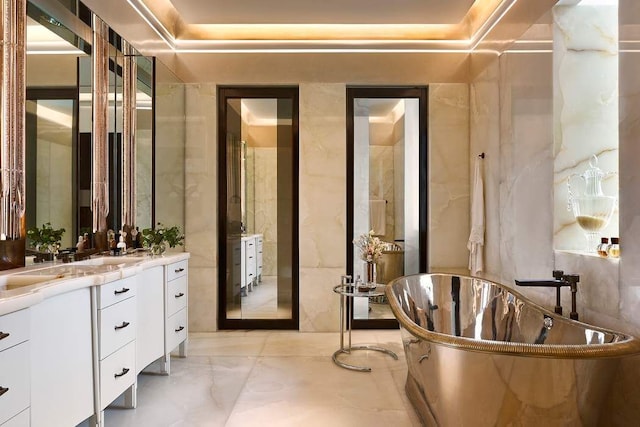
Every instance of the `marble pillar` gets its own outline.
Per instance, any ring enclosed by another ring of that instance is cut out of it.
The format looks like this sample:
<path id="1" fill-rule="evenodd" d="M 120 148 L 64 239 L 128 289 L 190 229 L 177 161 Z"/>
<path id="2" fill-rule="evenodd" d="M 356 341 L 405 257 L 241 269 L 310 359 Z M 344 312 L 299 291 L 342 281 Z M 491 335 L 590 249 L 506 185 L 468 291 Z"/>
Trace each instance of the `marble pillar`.
<path id="1" fill-rule="evenodd" d="M 345 236 L 346 232 L 346 144 L 345 140 L 346 118 L 346 84 L 302 83 L 299 87 L 300 107 L 299 111 L 300 159 L 299 184 L 300 292 L 300 331 L 338 331 L 339 315 L 338 297 L 331 288 L 340 282 L 340 277 L 346 270 Z"/>
<path id="2" fill-rule="evenodd" d="M 470 157 L 469 146 L 469 86 L 465 84 L 435 84 L 429 86 L 429 115 L 428 119 L 429 135 L 429 174 L 428 203 L 429 225 L 428 234 L 429 256 L 428 265 L 429 271 L 442 270 L 468 273 L 468 251 L 466 247 L 470 230 L 469 204 L 470 200 L 470 178 L 468 166 Z"/>

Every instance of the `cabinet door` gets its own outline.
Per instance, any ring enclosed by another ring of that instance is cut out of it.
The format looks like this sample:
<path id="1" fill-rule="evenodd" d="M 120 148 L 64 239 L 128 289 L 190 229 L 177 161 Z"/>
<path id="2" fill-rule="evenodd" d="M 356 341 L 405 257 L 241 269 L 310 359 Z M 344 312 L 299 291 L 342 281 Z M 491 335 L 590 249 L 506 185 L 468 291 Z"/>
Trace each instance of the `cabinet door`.
<path id="1" fill-rule="evenodd" d="M 31 308 L 31 333 L 30 337 L 31 353 L 31 425 L 52 427 L 77 425 L 94 413 L 93 393 L 92 322 L 90 288 L 84 288 L 49 298 Z"/>
<path id="2" fill-rule="evenodd" d="M 162 266 L 158 266 L 143 271 L 138 275 L 137 300 L 137 321 L 138 327 L 136 337 L 136 363 L 137 371 L 139 372 L 151 363 L 162 356 L 164 352 L 164 275 Z"/>
<path id="3" fill-rule="evenodd" d="M 13 417 L 28 407 L 30 394 L 29 389 L 30 380 L 29 375 L 29 342 L 23 342 L 23 343 L 0 352 L 0 394 L 0 424 Z"/>

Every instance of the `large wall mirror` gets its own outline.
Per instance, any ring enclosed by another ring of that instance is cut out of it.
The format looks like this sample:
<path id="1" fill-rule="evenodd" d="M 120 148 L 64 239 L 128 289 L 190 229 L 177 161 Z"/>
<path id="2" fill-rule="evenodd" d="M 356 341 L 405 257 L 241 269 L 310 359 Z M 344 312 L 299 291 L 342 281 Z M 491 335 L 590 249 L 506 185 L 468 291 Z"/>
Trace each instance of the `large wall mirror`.
<path id="1" fill-rule="evenodd" d="M 55 228 L 62 228 L 66 230 L 61 243 L 63 248 L 73 247 L 78 236 L 93 231 L 91 182 L 92 177 L 92 73 L 90 11 L 79 2 L 60 2 L 53 0 L 35 0 L 28 4 L 26 83 L 27 88 L 26 121 L 26 228 L 49 223 Z M 109 145 L 108 168 L 110 210 L 107 219 L 107 226 L 117 232 L 122 228 L 123 199 L 131 194 L 134 214 L 131 225 L 143 229 L 154 224 L 154 127 L 153 94 L 155 60 L 140 55 L 132 48 L 123 53 L 122 45 L 126 43 L 115 32 L 109 31 L 109 63 L 108 96 L 108 120 L 107 124 Z M 132 64 L 132 94 L 128 95 L 134 119 L 127 122 L 124 118 L 125 95 L 123 70 L 126 60 Z M 127 150 L 122 137 L 127 124 L 132 140 L 131 149 Z M 131 175 L 123 174 L 123 164 L 127 163 L 127 157 L 133 165 Z"/>
<path id="2" fill-rule="evenodd" d="M 381 243 L 381 255 L 375 259 L 375 282 L 382 285 L 400 276 L 426 272 L 426 235 L 427 165 L 426 88 L 347 88 L 348 172 L 347 271 L 354 279 L 367 280 L 366 262 L 361 258 L 361 249 L 352 242 L 370 234 Z M 385 297 L 355 297 L 349 311 L 354 327 L 370 328 L 398 327 Z"/>
<path id="3" fill-rule="evenodd" d="M 298 89 L 291 87 L 221 87 L 219 91 L 218 101 L 219 125 L 218 179 L 219 203 L 219 328 L 263 328 L 298 329 L 298 199 L 297 189 L 298 149 Z"/>
<path id="4" fill-rule="evenodd" d="M 91 159 L 84 157 L 81 148 L 81 135 L 89 135 L 88 143 L 90 144 L 91 118 L 90 56 L 91 49 L 86 36 L 91 32 L 86 24 L 82 36 L 71 30 L 56 18 L 36 5 L 27 3 L 27 50 L 26 73 L 27 98 L 26 107 L 26 222 L 27 228 L 49 223 L 55 228 L 66 229 L 62 242 L 63 247 L 73 246 L 75 236 L 81 231 L 83 205 L 89 208 L 88 201 L 89 195 L 80 183 L 82 179 L 82 164 L 86 163 L 90 169 Z M 76 28 L 83 29 L 81 21 L 74 22 Z"/>

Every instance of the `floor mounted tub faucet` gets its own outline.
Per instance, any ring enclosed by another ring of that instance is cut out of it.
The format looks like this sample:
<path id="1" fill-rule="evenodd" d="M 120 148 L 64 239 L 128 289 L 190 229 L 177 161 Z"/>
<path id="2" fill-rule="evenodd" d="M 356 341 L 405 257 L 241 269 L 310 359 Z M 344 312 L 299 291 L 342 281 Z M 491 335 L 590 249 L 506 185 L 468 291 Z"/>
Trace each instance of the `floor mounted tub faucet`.
<path id="1" fill-rule="evenodd" d="M 566 274 L 561 270 L 554 270 L 553 273 L 554 280 L 515 280 L 515 284 L 518 286 L 539 287 L 549 287 L 556 288 L 556 305 L 554 309 L 555 313 L 562 315 L 561 297 L 560 290 L 563 287 L 569 287 L 571 292 L 571 307 L 570 318 L 574 320 L 578 320 L 578 314 L 576 310 L 576 302 L 577 286 L 580 279 L 579 275 L 571 274 Z"/>

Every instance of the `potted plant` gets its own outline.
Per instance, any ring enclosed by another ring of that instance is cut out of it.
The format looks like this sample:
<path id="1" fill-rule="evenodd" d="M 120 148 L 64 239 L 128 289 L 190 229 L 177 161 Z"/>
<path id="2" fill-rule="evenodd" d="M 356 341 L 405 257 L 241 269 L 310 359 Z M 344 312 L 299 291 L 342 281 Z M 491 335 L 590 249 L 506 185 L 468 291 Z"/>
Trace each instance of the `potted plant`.
<path id="1" fill-rule="evenodd" d="M 166 227 L 162 223 L 158 222 L 156 228 L 146 228 L 142 230 L 142 235 L 143 245 L 151 250 L 152 255 L 160 255 L 165 252 L 167 243 L 171 248 L 184 244 L 184 235 L 177 226 Z"/>
<path id="2" fill-rule="evenodd" d="M 52 260 L 54 255 L 58 252 L 61 244 L 61 240 L 62 236 L 66 230 L 64 228 L 54 229 L 49 221 L 48 223 L 43 224 L 41 228 L 34 227 L 27 230 L 27 236 L 30 242 L 30 246 L 37 252 L 48 254 L 47 256 L 41 256 L 43 259 Z"/>

